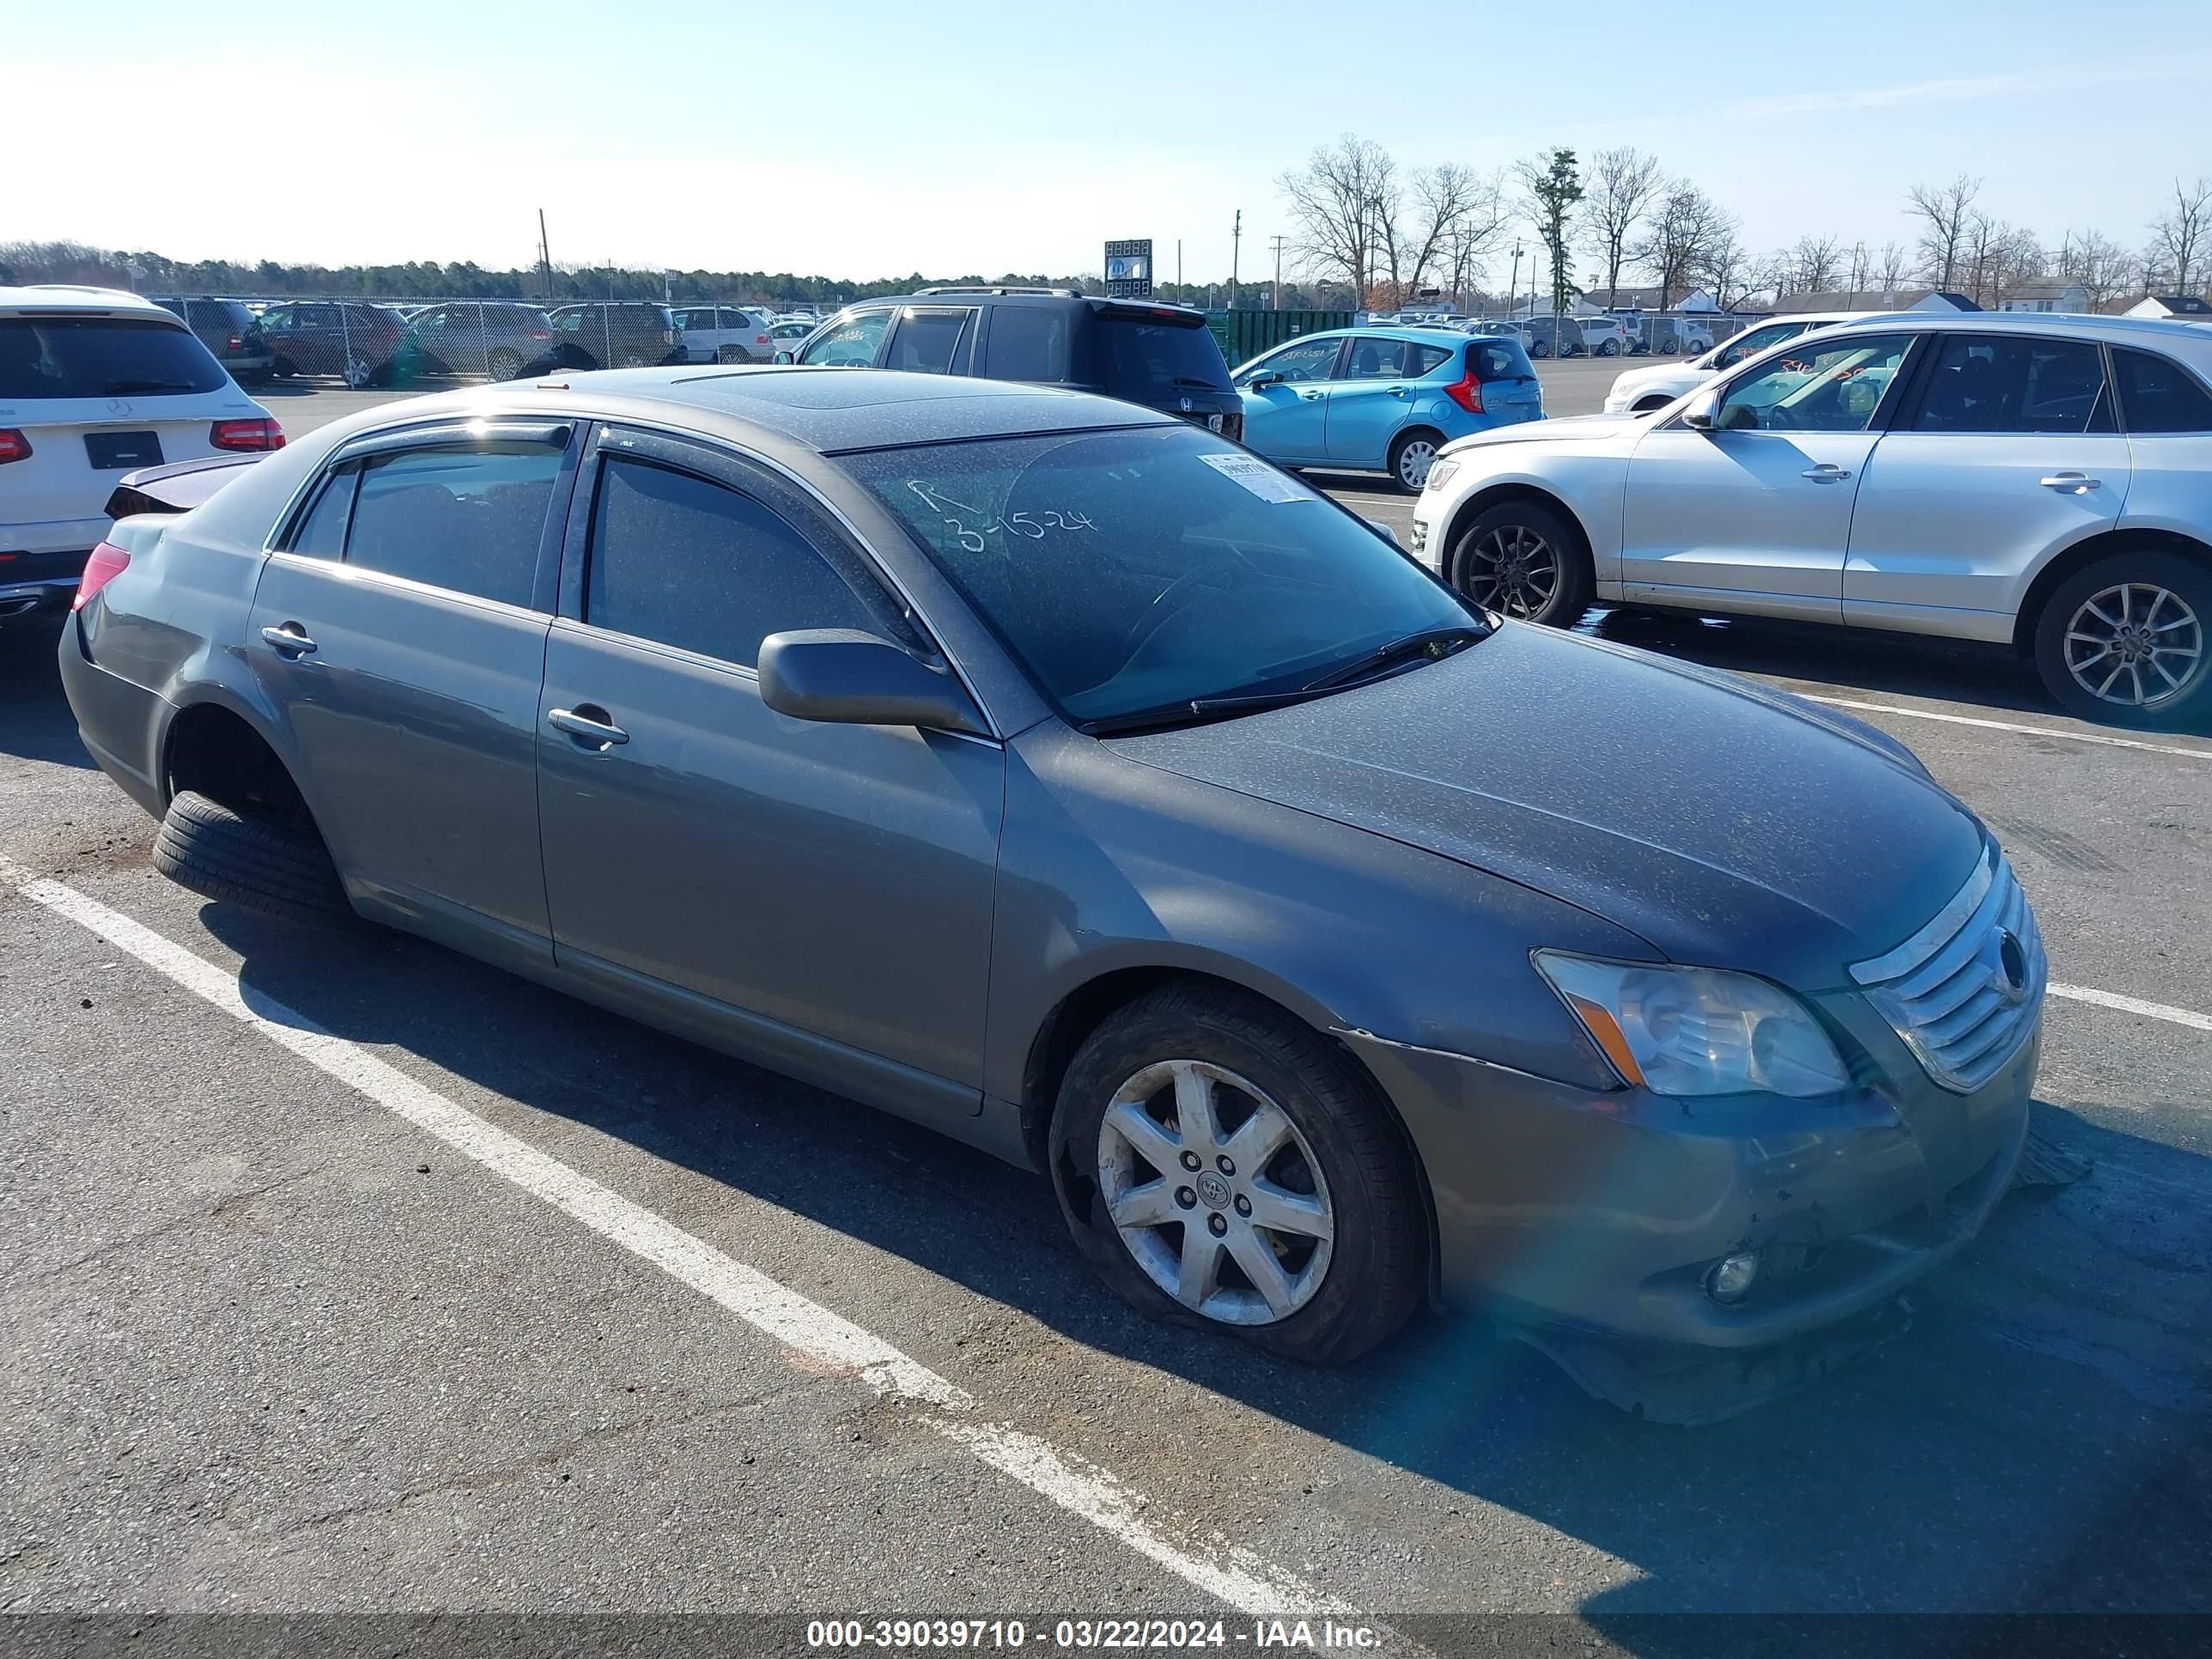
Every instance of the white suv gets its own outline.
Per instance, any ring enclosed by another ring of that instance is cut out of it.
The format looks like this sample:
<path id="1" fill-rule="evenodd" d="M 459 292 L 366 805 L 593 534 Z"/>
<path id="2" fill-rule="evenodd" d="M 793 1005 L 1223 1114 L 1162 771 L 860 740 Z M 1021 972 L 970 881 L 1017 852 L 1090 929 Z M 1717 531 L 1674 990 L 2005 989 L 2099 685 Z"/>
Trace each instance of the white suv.
<path id="1" fill-rule="evenodd" d="M 1635 338 L 1621 318 L 1611 315 L 1582 317 L 1576 319 L 1580 327 L 1585 348 L 1591 356 L 1613 357 L 1627 355 Z"/>
<path id="2" fill-rule="evenodd" d="M 2028 314 L 1897 313 L 1826 329 L 1771 348 L 1658 416 L 1601 416 L 1507 427 L 1449 443 L 1432 465 L 1413 519 L 1414 554 L 1487 608 L 1534 622 L 1571 625 L 1591 600 L 1750 614 L 2003 643 L 2033 659 L 2051 696 L 2073 714 L 2127 726 L 2200 727 L 2212 717 L 2212 331 L 2172 321 Z"/>
<path id="3" fill-rule="evenodd" d="M 678 325 L 686 362 L 729 364 L 770 362 L 776 349 L 765 315 L 751 308 L 731 306 L 695 305 L 671 307 Z"/>
<path id="4" fill-rule="evenodd" d="M 1648 412 L 1662 409 L 1713 378 L 1773 346 L 1814 329 L 1882 313 L 1866 312 L 1834 312 L 1807 313 L 1777 319 L 1746 330 L 1686 362 L 1657 364 L 1626 371 L 1617 377 L 1603 404 L 1604 413 Z"/>
<path id="5" fill-rule="evenodd" d="M 284 434 L 265 409 L 247 397 L 179 316 L 134 295 L 81 286 L 0 287 L 0 623 L 67 607 L 89 553 L 110 527 L 103 509 L 120 477 L 134 470 L 232 452 L 258 452 L 281 447 Z"/>

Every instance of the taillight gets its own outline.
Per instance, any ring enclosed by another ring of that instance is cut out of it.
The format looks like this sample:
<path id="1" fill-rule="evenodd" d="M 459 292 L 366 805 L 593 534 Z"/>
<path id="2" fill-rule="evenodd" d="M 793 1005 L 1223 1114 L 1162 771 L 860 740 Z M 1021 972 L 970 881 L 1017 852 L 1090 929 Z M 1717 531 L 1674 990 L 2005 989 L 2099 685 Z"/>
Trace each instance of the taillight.
<path id="1" fill-rule="evenodd" d="M 1481 385 L 1471 366 L 1462 380 L 1444 388 L 1446 395 L 1467 413 L 1478 415 L 1485 412 L 1481 397 Z"/>
<path id="2" fill-rule="evenodd" d="M 271 451 L 283 447 L 286 440 L 278 422 L 269 418 L 216 421 L 211 425 L 209 441 L 216 449 L 239 452 Z"/>
<path id="3" fill-rule="evenodd" d="M 245 343 L 242 334 L 234 333 L 228 337 L 228 349 L 233 353 L 243 351 Z"/>
<path id="4" fill-rule="evenodd" d="M 674 330 L 663 330 L 663 336 L 664 343 L 672 346 L 676 342 L 677 335 Z"/>
<path id="5" fill-rule="evenodd" d="M 549 340 L 553 337 L 550 330 L 534 329 L 529 331 L 528 337 L 533 340 Z"/>
<path id="6" fill-rule="evenodd" d="M 0 465 L 27 459 L 33 453 L 31 445 L 26 434 L 18 428 L 0 428 Z"/>
<path id="7" fill-rule="evenodd" d="M 94 548 L 88 556 L 71 605 L 72 611 L 81 611 L 93 597 L 125 569 L 131 561 L 128 551 L 103 541 Z"/>
<path id="8" fill-rule="evenodd" d="M 769 337 L 766 333 L 757 335 L 756 341 L 757 344 L 765 345 L 769 343 Z"/>

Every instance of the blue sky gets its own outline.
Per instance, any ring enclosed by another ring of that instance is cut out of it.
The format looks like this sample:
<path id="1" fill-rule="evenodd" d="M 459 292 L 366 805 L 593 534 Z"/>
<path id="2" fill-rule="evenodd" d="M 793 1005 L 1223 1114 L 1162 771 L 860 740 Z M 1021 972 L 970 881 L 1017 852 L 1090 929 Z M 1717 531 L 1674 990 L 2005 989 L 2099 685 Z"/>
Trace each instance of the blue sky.
<path id="1" fill-rule="evenodd" d="M 188 256 L 338 260 L 434 258 L 507 266 L 534 258 L 537 208 L 546 208 L 556 258 L 835 274 L 1096 270 L 1105 237 L 1152 235 L 1169 276 L 1178 238 L 1191 280 L 1228 274 L 1231 212 L 1243 210 L 1245 276 L 1257 275 L 1285 219 L 1276 176 L 1346 130 L 1382 142 L 1406 166 L 1456 160 L 1487 170 L 1549 145 L 1643 147 L 1736 211 L 1756 252 L 1811 234 L 1910 240 L 1901 197 L 1912 182 L 1982 174 L 1984 210 L 2045 234 L 2091 227 L 2136 246 L 2174 175 L 2212 174 L 2211 48 L 2200 4 L 1886 3 L 1806 9 L 1580 3 L 1537 28 L 1528 8 L 1015 4 L 726 6 L 687 0 L 431 9 L 302 4 L 212 16 L 202 7 L 105 3 L 95 13 L 15 0 L 0 36 L 0 85 L 19 148 L 0 206 L 0 239 L 63 237 Z M 1573 52 L 1540 62 L 1547 35 Z"/>

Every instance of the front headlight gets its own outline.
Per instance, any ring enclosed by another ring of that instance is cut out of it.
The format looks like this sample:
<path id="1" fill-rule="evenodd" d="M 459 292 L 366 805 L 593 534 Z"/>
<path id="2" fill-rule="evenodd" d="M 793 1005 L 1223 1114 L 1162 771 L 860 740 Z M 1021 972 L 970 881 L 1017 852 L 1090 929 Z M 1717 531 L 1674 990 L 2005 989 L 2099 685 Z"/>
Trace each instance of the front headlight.
<path id="1" fill-rule="evenodd" d="M 1849 1074 L 1835 1047 L 1812 1013 L 1791 994 L 1761 979 L 1720 970 L 1605 961 L 1539 950 L 1531 959 L 1626 1082 L 1671 1097 L 1770 1092 L 1796 1097 L 1820 1097 L 1849 1087 Z"/>
<path id="2" fill-rule="evenodd" d="M 1443 459 L 1432 462 L 1427 473 L 1424 488 L 1425 492 L 1443 489 L 1460 468 L 1461 464 L 1456 459 Z"/>

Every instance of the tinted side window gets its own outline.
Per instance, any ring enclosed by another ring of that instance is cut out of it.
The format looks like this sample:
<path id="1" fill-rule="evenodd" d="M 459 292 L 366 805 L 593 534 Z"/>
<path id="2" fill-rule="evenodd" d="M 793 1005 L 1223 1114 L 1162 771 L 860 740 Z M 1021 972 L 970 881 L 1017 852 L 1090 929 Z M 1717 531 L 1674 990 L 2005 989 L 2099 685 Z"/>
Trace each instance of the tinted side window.
<path id="1" fill-rule="evenodd" d="M 892 369 L 934 374 L 963 373 L 970 335 L 971 311 L 908 307 L 902 314 L 884 366 Z"/>
<path id="2" fill-rule="evenodd" d="M 734 489 L 685 473 L 638 461 L 610 459 L 602 468 L 594 507 L 584 616 L 590 624 L 750 667 L 766 635 L 790 629 L 843 627 L 879 631 L 869 613 L 848 586 L 791 526 L 758 501 Z"/>
<path id="3" fill-rule="evenodd" d="M 2014 337 L 1949 336 L 1942 339 L 1912 429 L 1918 431 L 1984 434 L 2074 434 L 2112 429 L 2110 398 L 2106 392 L 2102 353 L 2094 343 L 2028 336 Z"/>
<path id="4" fill-rule="evenodd" d="M 359 465 L 347 465 L 335 471 L 323 486 L 307 513 L 296 525 L 284 544 L 285 550 L 320 558 L 337 559 L 342 556 L 359 477 Z"/>
<path id="5" fill-rule="evenodd" d="M 2130 434 L 2212 434 L 2212 396 L 2191 374 L 2171 360 L 2149 353 L 2116 348 L 2113 355 L 2124 416 Z"/>
<path id="6" fill-rule="evenodd" d="M 423 449 L 374 459 L 363 465 L 345 556 L 347 563 L 518 606 L 531 605 L 541 534 L 562 452 L 553 446 L 532 443 L 497 443 L 476 447 Z"/>
<path id="7" fill-rule="evenodd" d="M 988 372 L 991 379 L 1049 382 L 1065 380 L 1067 370 L 1067 334 L 1065 314 L 1057 309 L 1036 307 L 998 306 L 992 309 L 988 353 Z"/>
<path id="8" fill-rule="evenodd" d="M 891 313 L 885 308 L 853 313 L 840 319 L 805 351 L 799 361 L 807 364 L 834 366 L 872 367 Z"/>

